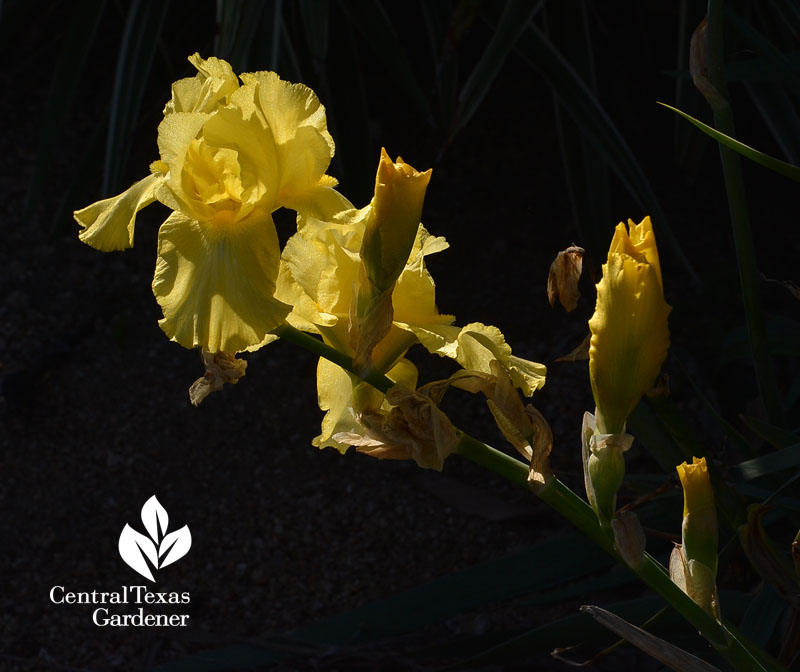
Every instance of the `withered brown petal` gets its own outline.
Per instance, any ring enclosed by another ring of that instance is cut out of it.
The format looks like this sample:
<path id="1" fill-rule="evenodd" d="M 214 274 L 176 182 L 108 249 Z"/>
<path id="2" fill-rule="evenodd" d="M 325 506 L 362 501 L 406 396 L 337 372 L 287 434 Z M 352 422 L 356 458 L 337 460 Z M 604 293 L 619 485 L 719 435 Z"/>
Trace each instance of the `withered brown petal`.
<path id="1" fill-rule="evenodd" d="M 549 271 L 547 287 L 548 298 L 551 306 L 553 306 L 557 297 L 568 313 L 576 308 L 580 295 L 578 284 L 582 271 L 584 248 L 572 246 L 564 250 L 560 251 L 552 263 Z"/>

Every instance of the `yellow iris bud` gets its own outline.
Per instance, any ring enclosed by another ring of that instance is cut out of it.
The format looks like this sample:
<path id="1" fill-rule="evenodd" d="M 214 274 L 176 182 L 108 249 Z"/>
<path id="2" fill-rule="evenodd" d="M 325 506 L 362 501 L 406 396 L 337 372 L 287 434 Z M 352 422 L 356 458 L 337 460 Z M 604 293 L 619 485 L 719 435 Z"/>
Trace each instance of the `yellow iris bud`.
<path id="1" fill-rule="evenodd" d="M 718 615 L 716 584 L 718 531 L 716 511 L 713 491 L 705 458 L 694 458 L 692 464 L 683 463 L 676 468 L 684 491 L 684 507 L 682 529 L 682 546 L 675 549 L 670 564 L 671 576 L 695 602 L 713 615 Z"/>
<path id="2" fill-rule="evenodd" d="M 431 169 L 424 172 L 418 171 L 398 157 L 397 162 L 392 162 L 385 149 L 382 149 L 376 179 L 374 197 L 372 203 L 372 215 L 367 222 L 362 244 L 361 254 L 369 283 L 378 293 L 390 288 L 404 269 L 409 258 L 421 218 L 423 204 L 428 184 L 432 173 Z"/>
<path id="3" fill-rule="evenodd" d="M 718 534 L 716 510 L 713 490 L 710 481 L 706 459 L 694 457 L 692 464 L 684 463 L 678 466 L 677 470 L 684 492 L 684 505 L 682 531 L 684 554 L 688 560 L 699 560 L 715 573 L 717 568 L 717 546 Z"/>
<path id="4" fill-rule="evenodd" d="M 630 219 L 627 227 L 621 222 L 617 227 L 610 247 L 601 282 L 597 286 L 596 310 L 589 322 L 591 332 L 590 351 L 590 377 L 596 405 L 598 430 L 610 434 L 623 433 L 626 420 L 641 397 L 653 384 L 665 359 L 669 343 L 668 316 L 671 308 L 664 300 L 659 259 L 650 217 L 646 217 L 638 226 Z"/>

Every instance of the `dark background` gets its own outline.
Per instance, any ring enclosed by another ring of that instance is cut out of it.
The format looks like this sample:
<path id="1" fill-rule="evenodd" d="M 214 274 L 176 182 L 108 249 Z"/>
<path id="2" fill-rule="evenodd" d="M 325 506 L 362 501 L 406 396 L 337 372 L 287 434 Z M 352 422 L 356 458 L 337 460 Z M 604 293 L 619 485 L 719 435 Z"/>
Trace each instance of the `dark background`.
<path id="1" fill-rule="evenodd" d="M 580 603 L 605 604 L 646 594 L 634 584 L 538 606 L 523 589 L 492 593 L 493 572 L 412 603 L 403 626 L 381 626 L 382 615 L 402 616 L 398 605 L 381 608 L 366 623 L 306 649 L 279 636 L 470 568 L 571 536 L 572 529 L 531 496 L 453 456 L 440 475 L 408 465 L 312 448 L 322 415 L 316 405 L 314 358 L 280 341 L 248 356 L 247 376 L 194 409 L 186 389 L 203 371 L 198 355 L 167 341 L 157 326 L 159 310 L 150 290 L 158 225 L 168 214 L 158 203 L 139 214 L 133 250 L 105 255 L 80 244 L 71 211 L 128 187 L 157 156 L 156 128 L 173 79 L 192 75 L 188 54 L 212 55 L 218 30 L 213 2 L 170 2 L 116 185 L 102 193 L 104 144 L 115 71 L 129 3 L 97 3 L 97 28 L 53 141 L 42 148 L 39 142 L 52 109 L 51 85 L 79 3 L 45 2 L 30 11 L 13 2 L 0 5 L 0 91 L 0 223 L 0 345 L 2 473 L 0 484 L 0 670 L 140 669 L 210 649 L 249 644 L 283 658 L 285 669 L 430 669 L 465 657 L 497 634 L 521 632 L 577 612 Z M 446 236 L 452 248 L 429 259 L 440 311 L 500 327 L 517 355 L 548 364 L 548 384 L 533 400 L 555 430 L 554 465 L 563 481 L 580 488 L 579 431 L 582 413 L 593 408 L 585 363 L 554 363 L 582 341 L 594 299 L 591 279 L 584 278 L 582 303 L 573 315 L 548 306 L 545 290 L 549 262 L 571 243 L 586 245 L 597 271 L 616 222 L 648 215 L 612 172 L 603 177 L 587 159 L 588 182 L 607 183 L 606 214 L 593 209 L 590 221 L 575 218 L 588 203 L 569 191 L 557 123 L 575 140 L 568 114 L 555 115 L 554 84 L 512 51 L 470 121 L 451 140 L 446 113 L 422 117 L 351 19 L 360 3 L 331 3 L 328 58 L 321 66 L 304 32 L 298 3 L 284 2 L 284 37 L 296 50 L 278 71 L 313 86 L 327 108 L 338 155 L 330 170 L 358 207 L 369 200 L 380 146 L 420 169 L 435 168 L 422 219 L 433 234 Z M 682 25 L 691 32 L 703 8 L 674 2 L 569 2 L 536 18 L 566 55 L 578 53 L 570 13 L 586 19 L 598 98 L 640 162 L 697 282 L 661 234 L 667 223 L 655 220 L 672 329 L 673 357 L 666 364 L 674 397 L 716 457 L 731 459 L 727 444 L 680 372 L 687 368 L 727 419 L 759 410 L 750 365 L 719 358 L 725 338 L 744 323 L 724 189 L 716 147 L 655 102 L 675 103 L 677 77 L 687 109 L 709 120 L 676 57 Z M 190 591 L 191 629 L 98 628 L 91 624 L 91 606 L 51 605 L 47 594 L 54 584 L 73 590 L 118 590 L 120 585 L 145 583 L 118 558 L 117 541 L 125 522 L 141 529 L 139 511 L 154 492 L 170 514 L 170 530 L 188 523 L 194 541 L 189 555 L 159 574 L 157 590 Z M 747 162 L 744 167 L 760 271 L 770 278 L 797 280 L 796 186 Z M 383 4 L 433 110 L 445 109 L 423 12 L 417 3 Z M 471 19 L 455 47 L 462 85 L 491 38 L 500 3 L 460 3 Z M 447 408 L 457 425 L 499 448 L 504 443 L 479 399 L 453 396 Z M 743 88 L 732 86 L 741 139 L 773 155 L 782 154 Z M 673 522 L 663 535 L 679 535 L 681 502 L 671 480 L 639 446 L 629 456 L 630 471 L 659 474 Z M 491 668 L 562 669 L 548 652 L 582 642 L 568 633 Z M 769 311 L 797 317 L 798 303 L 782 286 L 766 281 L 761 288 Z M 601 669 L 647 669 L 655 664 L 623 647 Z M 443 360 L 413 353 L 424 381 L 445 377 L 453 369 Z M 269 68 L 268 49 L 258 37 L 248 53 L 247 70 Z M 538 566 L 534 552 L 515 568 L 520 585 L 553 567 Z M 43 149 L 51 156 L 40 190 L 25 207 Z M 461 640 L 463 648 L 419 658 L 408 652 Z M 609 636 L 569 656 L 583 660 L 615 641 Z M 789 390 L 796 369 L 781 359 L 780 389 Z M 745 592 L 757 584 L 745 569 L 729 583 Z M 566 545 L 564 559 L 591 553 L 578 538 Z M 455 595 L 453 608 L 439 617 L 427 616 Z M 278 220 L 284 240 L 293 227 L 291 215 Z M 496 581 L 515 583 L 504 564 Z"/>

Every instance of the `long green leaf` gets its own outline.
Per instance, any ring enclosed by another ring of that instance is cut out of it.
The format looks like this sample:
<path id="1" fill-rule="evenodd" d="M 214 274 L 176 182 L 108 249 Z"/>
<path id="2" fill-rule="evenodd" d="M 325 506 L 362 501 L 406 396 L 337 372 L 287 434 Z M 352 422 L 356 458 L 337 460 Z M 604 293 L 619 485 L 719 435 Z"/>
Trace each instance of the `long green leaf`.
<path id="1" fill-rule="evenodd" d="M 39 199 L 50 167 L 52 154 L 72 105 L 78 84 L 84 75 L 84 67 L 90 50 L 93 44 L 98 25 L 105 9 L 105 0 L 81 0 L 72 4 L 70 24 L 65 33 L 65 41 L 60 53 L 60 57 L 56 59 L 54 72 L 41 129 L 40 143 L 25 203 L 25 213 L 29 214 Z"/>
<path id="2" fill-rule="evenodd" d="M 771 71 L 780 74 L 781 78 L 796 90 L 800 90 L 800 72 L 793 65 L 790 59 L 776 48 L 769 39 L 758 31 L 727 5 L 724 12 L 726 23 L 732 27 L 747 42 L 749 46 L 768 60 Z"/>
<path id="3" fill-rule="evenodd" d="M 581 78 L 563 56 L 537 26 L 531 24 L 516 45 L 516 50 L 532 67 L 540 72 L 550 83 L 563 105 L 592 146 L 604 157 L 609 166 L 643 210 L 654 218 L 661 239 L 665 240 L 690 276 L 698 283 L 698 277 L 682 250 L 668 223 L 667 217 L 641 167 L 627 143 L 605 110 Z"/>
<path id="4" fill-rule="evenodd" d="M 771 445 L 777 449 L 782 449 L 800 442 L 800 432 L 792 432 L 750 416 L 743 416 L 742 419 L 748 426 L 752 430 Z"/>
<path id="5" fill-rule="evenodd" d="M 673 669 L 682 672 L 720 672 L 720 670 L 697 657 L 661 638 L 657 637 L 625 620 L 612 612 L 596 606 L 587 605 L 582 607 L 581 611 L 588 613 L 598 622 L 651 657 Z"/>
<path id="6" fill-rule="evenodd" d="M 217 15 L 218 31 L 215 48 L 215 55 L 230 62 L 235 72 L 240 72 L 249 70 L 248 56 L 257 32 L 261 16 L 268 4 L 263 0 L 217 0 Z"/>
<path id="7" fill-rule="evenodd" d="M 741 631 L 759 645 L 763 647 L 767 645 L 781 618 L 787 606 L 784 600 L 770 584 L 765 582 L 756 596 L 749 605 L 740 626 Z"/>
<path id="8" fill-rule="evenodd" d="M 427 98 L 422 90 L 409 60 L 406 47 L 399 37 L 379 0 L 349 0 L 338 5 L 347 15 L 349 20 L 382 63 L 391 81 L 403 92 L 409 101 L 425 119 L 432 120 L 432 114 Z"/>
<path id="9" fill-rule="evenodd" d="M 131 136 L 138 116 L 153 60 L 156 52 L 165 16 L 169 6 L 169 0 L 150 2 L 146 0 L 134 0 L 130 6 L 119 52 L 111 104 L 111 110 L 105 156 L 105 170 L 102 190 L 105 196 L 117 191 L 129 149 Z"/>
<path id="10" fill-rule="evenodd" d="M 246 661 L 248 665 L 266 664 L 280 659 L 290 643 L 300 646 L 306 645 L 366 642 L 418 630 L 452 615 L 529 593 L 541 591 L 610 566 L 614 561 L 594 545 L 585 544 L 581 535 L 576 533 L 556 540 L 545 542 L 512 555 L 442 577 L 430 583 L 303 628 L 295 632 L 290 640 L 283 640 L 278 647 L 268 643 L 227 647 L 157 667 L 155 672 L 194 672 L 232 669 L 229 660 Z"/>
<path id="11" fill-rule="evenodd" d="M 789 469 L 796 469 L 800 464 L 800 443 L 780 450 L 760 456 L 757 458 L 740 463 L 736 468 L 745 480 L 752 480 L 766 474 L 772 473 Z"/>
<path id="12" fill-rule="evenodd" d="M 518 635 L 475 656 L 464 662 L 451 666 L 447 670 L 473 669 L 529 659 L 532 653 L 551 650 L 558 645 L 564 647 L 584 642 L 601 642 L 607 637 L 606 630 L 585 613 L 581 613 L 568 616 Z M 632 621 L 644 621 L 664 605 L 659 598 L 646 597 L 613 604 L 610 608 Z M 670 637 L 674 640 L 676 631 L 689 633 L 688 629 L 672 614 L 667 613 L 664 625 L 670 625 Z"/>
<path id="13" fill-rule="evenodd" d="M 794 104 L 784 90 L 773 84 L 767 83 L 746 82 L 745 87 L 747 91 L 787 160 L 794 165 L 800 164 L 800 118 Z"/>
<path id="14" fill-rule="evenodd" d="M 573 220 L 583 245 L 594 258 L 603 258 L 608 244 L 608 224 L 614 220 L 610 203 L 610 189 L 608 165 L 603 156 L 596 151 L 574 121 L 563 108 L 556 90 L 552 90 L 556 127 L 569 197 Z M 545 18 L 545 29 L 550 40 L 565 45 L 565 55 L 593 93 L 597 92 L 594 57 L 586 6 L 581 4 L 580 13 L 583 20 L 578 20 L 575 6 L 562 3 L 549 6 Z"/>
<path id="15" fill-rule="evenodd" d="M 330 5 L 329 0 L 301 0 L 300 7 L 308 48 L 314 59 L 317 70 L 327 57 L 329 41 Z"/>
<path id="16" fill-rule="evenodd" d="M 657 103 L 675 112 L 726 147 L 755 162 L 786 177 L 795 181 L 800 181 L 800 167 L 782 161 L 769 156 L 731 137 L 720 132 L 678 109 L 664 103 Z"/>
<path id="17" fill-rule="evenodd" d="M 529 0 L 508 0 L 487 47 L 460 92 L 455 118 L 449 123 L 448 143 L 455 134 L 467 124 L 488 92 L 508 56 L 532 19 L 542 6 L 543 1 L 533 2 Z"/>
<path id="18" fill-rule="evenodd" d="M 769 351 L 772 355 L 779 355 L 800 356 L 800 321 L 771 315 L 766 321 L 766 328 L 767 344 Z M 743 359 L 749 356 L 747 340 L 748 336 L 746 327 L 742 326 L 734 329 L 726 336 L 720 348 L 719 361 L 725 363 L 738 359 Z"/>

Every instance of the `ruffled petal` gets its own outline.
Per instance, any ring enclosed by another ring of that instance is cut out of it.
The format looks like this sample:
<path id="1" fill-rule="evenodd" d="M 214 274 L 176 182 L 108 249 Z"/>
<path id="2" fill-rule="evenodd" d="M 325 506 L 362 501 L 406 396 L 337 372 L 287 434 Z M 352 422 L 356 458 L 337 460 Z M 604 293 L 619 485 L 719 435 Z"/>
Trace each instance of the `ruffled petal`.
<path id="1" fill-rule="evenodd" d="M 360 433 L 361 428 L 356 418 L 356 414 L 351 404 L 354 385 L 358 384 L 358 379 L 337 365 L 321 358 L 318 363 L 317 372 L 318 403 L 321 410 L 326 411 L 322 421 L 321 434 L 314 439 L 312 443 L 319 448 L 330 447 L 335 447 L 343 453 L 347 450 L 348 446 L 333 440 L 332 435 L 342 432 L 349 432 Z"/>
<path id="2" fill-rule="evenodd" d="M 334 142 L 327 129 L 325 110 L 314 92 L 303 84 L 292 84 L 281 79 L 275 72 L 242 73 L 241 77 L 246 86 L 254 86 L 256 91 L 256 104 L 271 130 L 278 149 L 280 182 L 278 201 L 276 207 L 292 201 L 304 202 L 304 194 L 316 188 L 327 169 L 334 152 Z"/>
<path id="3" fill-rule="evenodd" d="M 177 112 L 164 118 L 158 128 L 158 144 L 162 162 L 169 168 L 166 180 L 161 184 L 156 192 L 157 199 L 171 209 L 181 212 L 188 217 L 202 221 L 211 220 L 216 213 L 212 207 L 199 201 L 194 193 L 194 185 L 186 182 L 189 178 L 185 169 L 187 155 L 193 140 L 197 137 L 210 115 L 196 112 Z"/>
<path id="4" fill-rule="evenodd" d="M 358 420 L 360 413 L 366 410 L 377 411 L 382 408 L 387 411 L 392 407 L 385 399 L 384 395 L 337 365 L 321 358 L 318 363 L 317 376 L 318 401 L 320 409 L 326 412 L 322 422 L 322 433 L 312 441 L 313 445 L 319 447 L 335 447 L 343 454 L 350 445 L 336 440 L 332 437 L 340 433 L 365 434 L 366 430 Z M 403 383 L 408 389 L 416 389 L 418 372 L 414 364 L 402 358 L 386 375 L 392 382 Z"/>
<path id="5" fill-rule="evenodd" d="M 492 373 L 492 362 L 497 361 L 507 372 L 515 387 L 519 388 L 525 396 L 530 396 L 545 384 L 546 367 L 541 364 L 514 356 L 502 333 L 496 327 L 479 323 L 471 323 L 460 329 L 454 326 L 432 324 L 421 326 L 411 324 L 399 325 L 413 332 L 422 344 L 430 352 L 454 359 L 465 369 L 488 374 Z"/>
<path id="6" fill-rule="evenodd" d="M 394 313 L 394 321 L 402 323 L 410 323 L 419 326 L 430 324 L 451 324 L 455 318 L 451 315 L 443 315 L 438 312 L 435 300 L 435 284 L 431 275 L 425 265 L 425 256 L 447 249 L 449 245 L 443 237 L 432 236 L 420 225 L 408 260 L 396 283 L 392 298 Z"/>
<path id="7" fill-rule="evenodd" d="M 177 112 L 212 112 L 220 102 L 228 101 L 234 91 L 238 90 L 239 82 L 229 63 L 217 58 L 203 59 L 196 53 L 188 58 L 198 71 L 196 76 L 179 80 L 172 85 L 172 98 L 166 105 L 164 109 L 164 116 Z"/>
<path id="8" fill-rule="evenodd" d="M 664 300 L 659 271 L 655 266 L 618 253 L 609 255 L 608 263 L 603 265 L 603 277 L 598 286 L 597 307 L 589 323 L 592 334 L 590 345 L 590 377 L 597 407 L 603 414 L 606 431 L 618 432 L 641 397 L 655 382 L 670 345 L 668 319 L 671 308 Z"/>
<path id="9" fill-rule="evenodd" d="M 245 99 L 245 91 L 240 88 L 241 95 L 233 96 L 238 105 L 220 109 L 203 125 L 202 134 L 203 141 L 214 147 L 231 149 L 236 152 L 242 189 L 240 215 L 244 216 L 257 205 L 268 211 L 272 209 L 277 197 L 279 186 L 277 178 L 278 168 L 278 159 L 271 131 L 260 117 L 255 114 Z"/>
<path id="10" fill-rule="evenodd" d="M 120 195 L 99 201 L 74 213 L 74 218 L 83 228 L 78 237 L 93 248 L 103 251 L 123 250 L 133 246 L 136 214 L 143 208 L 156 200 L 155 191 L 157 187 L 163 180 L 163 176 L 159 174 L 152 174 L 137 182 Z"/>
<path id="11" fill-rule="evenodd" d="M 222 237 L 212 234 L 197 222 L 179 213 L 173 213 L 162 226 L 159 233 L 158 257 L 152 289 L 163 311 L 164 317 L 159 323 L 163 331 L 171 338 L 185 347 L 201 347 L 210 352 L 234 352 L 252 349 L 267 340 L 268 333 L 284 322 L 290 307 L 274 298 L 279 259 L 279 244 L 272 220 L 268 215 L 253 217 L 233 235 Z"/>
<path id="12" fill-rule="evenodd" d="M 299 194 L 286 196 L 281 199 L 284 207 L 288 208 L 320 220 L 330 221 L 336 214 L 354 208 L 353 204 L 345 197 L 333 188 L 337 182 L 325 174 L 318 184 L 307 191 Z"/>

